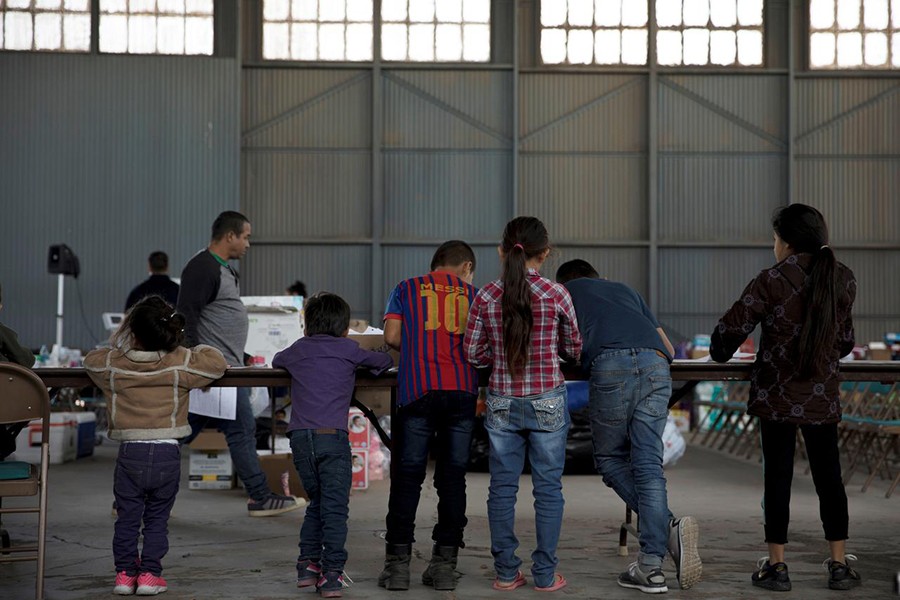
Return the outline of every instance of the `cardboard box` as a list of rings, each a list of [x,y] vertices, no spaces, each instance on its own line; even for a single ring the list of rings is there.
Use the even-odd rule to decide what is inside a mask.
[[[389,348],[385,342],[383,332],[369,328],[367,322],[363,320],[351,320],[349,338],[355,341],[363,348],[376,351],[382,351],[387,350],[392,359],[395,367],[399,364],[399,352]],[[367,387],[363,388],[356,388],[355,393],[357,399],[372,410],[378,416],[390,415],[391,405],[391,395],[390,386],[382,388]],[[361,333],[374,330],[380,333]]]
[[[891,361],[891,350],[884,342],[871,342],[868,344],[867,355],[867,360],[884,361]]]
[[[693,348],[690,352],[690,359],[700,359],[705,357],[709,355],[709,347],[705,348]]]
[[[368,489],[368,463],[369,453],[365,450],[352,450],[352,465],[351,469],[352,473],[352,482],[351,487],[354,489]]]
[[[271,454],[263,449],[259,455],[259,461],[270,489],[275,492],[281,494],[285,494],[285,484],[287,484],[288,494],[297,497],[308,498],[293,462],[292,454],[286,453]]]
[[[251,356],[262,356],[266,365],[270,365],[275,354],[291,345],[295,341],[303,336],[304,329],[303,312],[303,298],[298,296],[245,296],[240,299],[247,308],[249,326],[245,352]]]
[[[217,430],[213,429],[204,429],[190,442],[189,447],[193,450],[228,450],[228,445],[224,434]]]
[[[234,471],[230,453],[226,450],[191,450],[189,461],[189,489],[231,489],[234,485]]]
[[[234,487],[234,470],[226,439],[223,433],[212,429],[206,429],[201,431],[189,445],[190,450],[189,467],[189,489],[230,489]]]

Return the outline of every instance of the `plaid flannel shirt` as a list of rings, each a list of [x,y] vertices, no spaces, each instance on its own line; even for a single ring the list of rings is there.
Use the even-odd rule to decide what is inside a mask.
[[[580,355],[582,344],[575,311],[568,291],[562,286],[542,277],[536,270],[529,269],[528,280],[532,294],[533,325],[526,366],[522,374],[514,379],[508,367],[506,354],[503,346],[501,299],[504,287],[500,280],[493,281],[481,289],[470,309],[464,344],[467,360],[476,366],[494,365],[488,386],[492,392],[500,395],[523,397],[548,391],[564,383],[564,378],[560,370],[558,356],[573,360]]]

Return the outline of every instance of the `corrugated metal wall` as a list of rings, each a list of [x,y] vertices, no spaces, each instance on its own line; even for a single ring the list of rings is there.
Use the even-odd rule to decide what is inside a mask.
[[[484,284],[500,272],[495,247],[505,221],[517,214],[533,214],[545,220],[557,248],[544,270],[551,275],[563,259],[586,257],[604,274],[632,285],[649,299],[666,326],[684,335],[708,331],[757,270],[772,262],[769,217],[773,209],[790,201],[808,202],[825,210],[839,257],[857,272],[860,282],[856,316],[862,342],[899,328],[900,204],[900,79],[897,72],[861,76],[805,71],[805,1],[766,0],[766,68],[750,70],[542,67],[538,58],[539,0],[495,0],[493,7],[493,59],[486,65],[299,64],[267,63],[259,59],[261,1],[242,2],[242,70],[236,59],[0,53],[0,244],[5,311],[1,316],[33,346],[52,340],[56,279],[44,272],[48,245],[66,241],[81,257],[83,274],[79,281],[87,321],[98,334],[100,312],[120,307],[128,290],[144,276],[146,254],[158,248],[169,251],[176,271],[206,240],[211,219],[218,211],[240,205],[254,223],[254,244],[242,266],[245,293],[277,293],[295,279],[346,295],[357,316],[376,319],[395,281],[426,269],[435,245],[448,238],[463,238],[474,244],[480,261],[475,283]],[[76,283],[67,279],[66,340],[86,347],[92,340],[81,322]]]
[[[54,341],[57,279],[45,271],[49,245],[66,242],[80,258],[81,275],[77,281],[66,277],[64,343],[74,347],[91,347],[97,338],[105,338],[99,315],[105,311],[122,311],[129,289],[147,277],[147,257],[153,250],[166,250],[176,275],[192,254],[208,243],[210,225],[218,212],[239,205],[239,73],[235,59],[208,58],[62,55],[0,52],[0,278],[4,307],[0,320],[17,330],[25,344],[37,347]]]
[[[381,300],[398,280],[426,269],[434,246],[451,237],[476,243],[480,265],[476,283],[498,275],[495,245],[505,222],[515,214],[533,214],[545,221],[557,249],[544,269],[550,276],[562,261],[582,256],[607,276],[629,283],[652,301],[662,321],[679,337],[708,332],[757,271],[772,263],[770,217],[775,208],[796,200],[820,206],[829,219],[838,256],[859,272],[861,297],[856,310],[861,340],[879,339],[886,330],[900,329],[899,283],[881,270],[900,260],[900,204],[894,197],[899,186],[900,79],[894,75],[865,78],[805,72],[805,1],[766,1],[766,68],[748,70],[542,67],[539,60],[539,0],[494,2],[494,58],[490,66],[398,66],[376,62],[361,72],[346,65],[297,65],[274,69],[245,47],[243,207],[258,218],[267,256],[279,264],[295,259],[302,270],[256,273],[259,249],[248,263],[249,279],[261,294],[297,277],[327,285],[353,299],[355,314],[377,319]],[[332,272],[333,263],[316,259],[337,250],[326,244],[357,244],[343,249],[342,268],[362,275],[355,278]],[[258,37],[258,17],[245,10],[249,40]]]

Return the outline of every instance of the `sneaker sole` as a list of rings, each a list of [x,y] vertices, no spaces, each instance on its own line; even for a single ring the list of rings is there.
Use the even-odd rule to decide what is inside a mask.
[[[320,596],[324,598],[338,598],[342,597],[342,590],[338,589],[339,590],[325,590],[319,589]]]
[[[856,580],[851,580],[847,581],[841,581],[837,582],[829,581],[828,585],[829,589],[836,590],[848,590],[856,587],[860,585],[862,581]]]
[[[668,593],[668,586],[654,587],[645,586],[640,584],[624,582],[620,580],[617,580],[618,586],[629,589],[636,589],[640,591],[646,593],[651,594]]]
[[[313,586],[318,582],[318,578],[314,578],[310,579],[297,579],[297,588],[301,588]]]
[[[143,596],[153,596],[167,591],[167,587],[143,587],[139,586],[136,591],[136,595]]]
[[[115,586],[113,592],[116,595],[135,595],[135,588],[131,586]]]
[[[699,534],[699,525],[694,517],[688,516],[683,518],[679,521],[678,530],[680,564],[676,565],[678,581],[681,589],[689,589],[701,579],[702,571],[702,562],[697,549]]]
[[[791,591],[792,587],[791,582],[778,582],[768,581],[762,582],[752,581],[752,584],[757,587],[758,587],[772,591],[783,592]]]
[[[248,511],[250,517],[263,517],[274,516],[302,508],[306,504],[295,503],[295,504],[286,506],[278,509],[258,510]]]

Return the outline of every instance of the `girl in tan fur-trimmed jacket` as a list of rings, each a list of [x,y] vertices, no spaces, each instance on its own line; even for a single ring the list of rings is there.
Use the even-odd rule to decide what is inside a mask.
[[[149,296],[133,307],[112,339],[113,347],[91,351],[83,360],[87,373],[108,399],[109,438],[121,441],[114,477],[114,492],[118,514],[113,542],[113,549],[117,574],[113,593],[124,595],[153,595],[167,590],[167,583],[161,576],[161,560],[168,551],[167,522],[178,490],[180,477],[180,450],[178,439],[192,433],[187,417],[190,389],[206,387],[225,373],[226,361],[219,351],[209,346],[198,346],[192,349],[182,347],[184,319],[160,296]],[[144,540],[142,551],[138,553],[138,539],[142,532]]]

